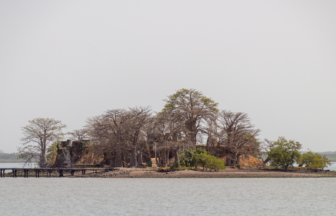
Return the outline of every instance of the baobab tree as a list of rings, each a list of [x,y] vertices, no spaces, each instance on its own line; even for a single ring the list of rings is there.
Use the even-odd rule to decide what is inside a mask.
[[[85,129],[79,129],[68,133],[70,135],[70,139],[72,140],[76,140],[81,141],[89,139],[88,131]]]
[[[19,158],[25,159],[26,163],[30,162],[34,159],[38,159],[40,167],[44,169],[47,165],[46,152],[49,145],[53,143],[62,139],[64,135],[61,130],[67,126],[63,124],[62,125],[61,121],[56,120],[47,118],[36,118],[29,121],[28,125],[22,128],[22,132],[24,136],[21,139],[23,147],[18,148]]]
[[[135,166],[142,163],[141,158],[143,143],[138,141],[142,139],[143,141],[145,125],[150,121],[151,115],[151,111],[149,107],[135,107],[127,110],[123,109],[108,110],[102,115],[89,119],[86,128],[96,145],[96,149],[100,149],[100,153],[115,153],[115,164],[121,164],[121,152],[130,152],[130,165]]]
[[[226,147],[230,152],[226,157],[227,158],[226,165],[234,165],[239,164],[239,159],[241,155],[255,154],[259,148],[259,143],[256,138],[259,134],[260,130],[254,128],[254,125],[252,125],[248,116],[246,113],[239,112],[235,113],[230,111],[223,110],[218,114],[217,123],[219,129],[218,136],[220,140],[220,144]]]
[[[174,94],[167,97],[169,98],[165,100],[166,103],[162,112],[167,112],[174,115],[179,117],[184,122],[184,126],[186,135],[186,139],[190,140],[193,145],[192,147],[196,147],[197,134],[201,132],[203,126],[204,120],[214,117],[214,114],[218,112],[217,108],[218,104],[211,99],[206,97],[200,92],[193,89],[181,89]]]

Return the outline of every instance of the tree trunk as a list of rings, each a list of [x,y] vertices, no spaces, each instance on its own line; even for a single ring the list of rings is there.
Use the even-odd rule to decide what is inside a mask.
[[[231,166],[231,160],[230,156],[227,155],[226,158],[226,166]]]
[[[45,152],[46,152],[44,147],[40,150],[42,150],[40,158],[40,166],[41,168],[45,168],[46,166],[46,156]]]
[[[131,167],[136,166],[136,147],[134,146],[132,146],[131,154],[130,161],[130,165]]]
[[[139,166],[143,163],[142,156],[142,151],[140,148],[138,156],[138,166]]]
[[[265,165],[270,161],[270,157],[267,157],[265,161],[263,161],[263,165]]]
[[[232,164],[234,167],[236,164],[236,162],[237,158],[236,153],[233,157]]]
[[[179,157],[178,153],[178,149],[176,149],[175,152],[175,163],[179,164],[179,158],[177,157]]]
[[[169,147],[166,151],[166,166],[169,166]]]
[[[121,165],[121,153],[118,149],[116,153],[115,163],[115,167],[120,167]]]
[[[206,144],[206,151],[209,151],[210,140],[210,136],[208,136]]]

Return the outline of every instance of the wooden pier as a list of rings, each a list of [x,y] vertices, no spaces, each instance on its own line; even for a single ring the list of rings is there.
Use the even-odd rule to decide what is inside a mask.
[[[36,178],[40,178],[40,174],[44,174],[47,177],[51,177],[52,173],[56,173],[59,177],[63,177],[67,173],[71,175],[69,176],[74,176],[75,172],[81,172],[82,175],[85,175],[87,171],[92,171],[92,173],[105,172],[116,170],[115,168],[0,168],[0,178],[4,178],[6,176],[5,171],[7,170],[11,170],[12,172],[12,176],[10,176],[14,178],[18,177],[18,172],[23,173],[23,177],[21,174],[22,177],[27,178],[29,177],[29,173],[33,173]]]

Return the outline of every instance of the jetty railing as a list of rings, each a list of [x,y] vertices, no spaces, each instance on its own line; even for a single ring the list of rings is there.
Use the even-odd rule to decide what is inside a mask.
[[[69,176],[74,176],[75,172],[81,172],[82,175],[85,175],[87,171],[92,171],[92,173],[105,172],[117,170],[114,168],[0,168],[0,178],[4,178],[6,175],[5,171],[8,170],[12,170],[11,177],[15,178],[18,177],[18,172],[23,174],[24,179],[29,177],[29,173],[33,173],[36,178],[40,178],[40,174],[44,174],[47,177],[52,177],[52,173],[56,173],[59,177],[63,177],[65,173],[69,173],[71,175]]]

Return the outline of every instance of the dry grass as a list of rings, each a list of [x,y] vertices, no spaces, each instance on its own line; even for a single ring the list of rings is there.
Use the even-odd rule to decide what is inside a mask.
[[[262,161],[259,159],[255,157],[251,156],[242,156],[240,160],[240,166],[243,167],[249,167],[262,168],[264,166]]]

